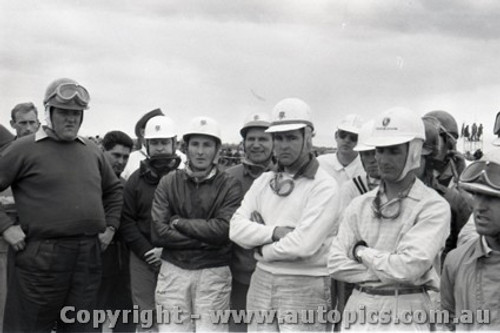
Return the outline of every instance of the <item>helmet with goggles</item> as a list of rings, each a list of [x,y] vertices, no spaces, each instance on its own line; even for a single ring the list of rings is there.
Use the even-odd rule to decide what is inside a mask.
[[[71,110],[83,110],[88,109],[88,105],[90,101],[90,96],[87,90],[76,81],[68,78],[62,78],[54,81],[50,84],[46,90],[44,100],[44,104],[46,108],[50,107],[54,107]]]
[[[265,129],[269,128],[270,124],[270,118],[269,114],[260,112],[262,113],[253,113],[248,116],[242,128],[240,129],[240,133],[243,138],[247,137],[246,136],[247,131],[251,128],[261,128]]]
[[[449,113],[445,111],[439,110],[434,110],[436,111],[431,111],[425,114],[425,116],[429,116],[434,117],[438,119],[442,127],[442,129],[445,133],[446,134],[455,140],[459,138],[458,126],[456,121],[454,117]]]
[[[492,196],[500,197],[500,149],[495,149],[484,154],[482,158],[478,161],[474,162],[467,166],[460,176],[459,181],[459,186],[468,192],[485,194]]]
[[[176,127],[174,122],[171,118],[164,116],[155,116],[147,121],[144,134],[144,139],[173,138],[177,136]]]
[[[440,135],[439,136],[440,130],[440,123],[438,119],[434,117],[430,116],[423,116],[422,120],[424,124],[425,132],[425,140],[423,144],[422,151],[422,155],[430,156],[432,157],[436,156],[439,152],[441,146]]]
[[[370,137],[362,143],[377,147],[384,147],[402,144],[409,142],[415,139],[425,140],[425,129],[422,119],[415,113],[409,109],[400,107],[395,107],[384,112],[374,119],[374,125]]]
[[[214,138],[218,144],[221,144],[221,130],[219,125],[217,121],[209,117],[201,116],[203,117],[196,117],[190,122],[189,129],[184,133],[183,138],[184,142],[188,142],[190,137],[194,135],[205,135]]]
[[[314,129],[314,126],[312,122],[311,111],[310,107],[303,100],[296,98],[286,98],[276,104],[272,111],[271,119],[271,123],[266,132],[270,133],[290,131],[300,129],[308,126]]]

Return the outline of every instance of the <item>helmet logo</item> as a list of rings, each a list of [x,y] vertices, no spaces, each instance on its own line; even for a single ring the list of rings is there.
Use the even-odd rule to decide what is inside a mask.
[[[382,125],[385,127],[387,127],[389,124],[391,120],[389,117],[385,117],[382,121]]]
[[[160,125],[156,125],[155,127],[155,131],[158,132],[161,130],[161,126]]]
[[[285,118],[285,111],[280,111],[278,115],[278,118],[281,120]]]
[[[259,115],[254,115],[254,119],[252,120],[257,121],[259,120]]]
[[[204,119],[203,118],[200,122],[200,125],[203,126],[207,125],[207,121]]]

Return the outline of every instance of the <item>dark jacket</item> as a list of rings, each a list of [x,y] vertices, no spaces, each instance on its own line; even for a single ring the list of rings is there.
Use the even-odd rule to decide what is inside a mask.
[[[254,257],[254,250],[248,250],[241,247],[234,242],[232,245],[232,257],[230,266],[233,279],[243,284],[249,285],[251,277],[256,267],[256,260]],[[260,170],[262,172],[251,172],[248,165],[242,163],[225,170],[225,172],[232,176],[240,182],[244,194],[248,191],[256,178],[264,172],[274,168],[274,164],[270,164],[268,168]]]
[[[186,170],[177,170],[163,177],[158,186],[154,198],[152,210],[152,241],[154,245],[163,247],[162,258],[167,261],[183,269],[199,269],[229,265],[231,256],[231,243],[229,239],[229,221],[239,205],[242,197],[241,185],[232,177],[218,170],[212,175],[199,182],[195,179],[189,176]],[[178,223],[173,227],[171,222],[178,219]]]
[[[140,168],[132,174],[125,185],[123,197],[124,201],[119,232],[121,237],[132,251],[140,258],[143,258],[144,254],[154,248],[151,242],[151,211],[152,203],[155,191],[160,179],[159,177],[154,177],[148,160],[141,161]]]

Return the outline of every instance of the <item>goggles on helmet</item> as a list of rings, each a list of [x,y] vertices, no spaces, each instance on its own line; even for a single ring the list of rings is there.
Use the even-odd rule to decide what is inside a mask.
[[[497,190],[500,190],[500,165],[493,162],[487,161],[476,161],[469,165],[462,173],[460,177],[460,181],[466,183],[478,183],[487,185]]]
[[[73,100],[78,104],[85,107],[89,104],[90,100],[90,96],[87,90],[83,86],[73,83],[63,83],[58,86],[53,93],[46,98],[46,102],[53,98],[55,98],[58,102],[63,103],[67,103]]]

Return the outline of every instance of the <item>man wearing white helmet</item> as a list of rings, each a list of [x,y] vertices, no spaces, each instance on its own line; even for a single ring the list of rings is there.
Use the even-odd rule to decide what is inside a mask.
[[[137,170],[140,166],[141,161],[142,161],[148,157],[146,148],[144,135],[145,133],[145,127],[148,121],[154,117],[160,116],[164,116],[163,112],[159,107],[144,114],[137,122],[134,129],[137,139],[137,143],[138,149],[132,152],[130,156],[129,160],[124,170],[121,175],[126,181],[131,176],[133,172]],[[184,154],[180,151],[176,149],[176,155],[181,158],[181,163],[178,168],[182,168],[185,160]]]
[[[243,139],[243,146],[245,155],[241,164],[231,167],[225,171],[238,180],[242,185],[243,193],[246,193],[253,183],[262,173],[270,170],[274,165],[272,158],[273,143],[271,134],[264,131],[270,126],[270,116],[266,113],[252,113],[247,118],[240,132]],[[231,305],[231,309],[238,310],[246,310],[246,300],[251,276],[255,268],[256,262],[253,251],[245,249],[234,243],[232,249],[231,270],[232,274]],[[246,331],[246,323],[237,324],[230,322],[230,331]]]
[[[450,324],[455,318],[459,319],[464,312],[473,313],[468,322],[458,322],[450,327],[459,330],[500,330],[500,290],[499,286],[500,268],[500,149],[495,149],[486,153],[480,160],[469,165],[462,173],[459,179],[459,186],[473,195],[473,218],[479,237],[474,238],[450,252],[445,261],[441,281],[441,307],[450,313]]]
[[[231,283],[231,274],[229,266],[231,257],[231,244],[229,238],[229,221],[241,201],[241,185],[237,180],[216,168],[217,156],[221,146],[221,135],[218,123],[210,117],[197,117],[192,120],[189,130],[183,135],[188,161],[185,170],[177,170],[162,178],[155,193],[152,210],[152,237],[153,245],[163,247],[161,258],[161,267],[155,294],[156,304],[166,311],[180,311],[180,318],[159,325],[160,331],[227,331],[227,324],[213,322],[209,315],[210,311],[229,310]],[[191,315],[199,316],[199,320],[192,320]]]
[[[16,252],[14,278],[15,286],[8,295],[6,319],[3,326],[6,331],[49,331],[53,328],[54,322],[58,321],[58,331],[80,330],[89,331],[88,324],[61,322],[60,311],[65,306],[74,306],[76,311],[90,308],[98,290],[101,274],[101,251],[105,250],[119,225],[119,218],[122,202],[122,186],[103,153],[96,145],[77,135],[83,120],[84,110],[88,108],[90,98],[87,90],[72,79],[57,79],[48,86],[44,98],[46,122],[35,134],[23,137],[13,142],[2,154],[0,160],[0,191],[11,185],[16,201],[20,225],[13,225],[4,213],[0,211],[0,232]]]
[[[365,174],[358,152],[353,149],[356,145],[358,141],[358,137],[363,121],[359,115],[351,114],[344,117],[340,122],[335,133],[335,139],[337,147],[337,152],[334,154],[326,154],[318,157],[318,161],[323,169],[336,180],[339,186],[348,181],[358,176],[364,177]]]
[[[422,146],[425,138],[425,132],[422,120],[412,111],[402,108],[392,108],[381,114],[375,121],[372,134],[364,143],[376,147],[376,157],[382,182],[378,188],[354,199],[343,213],[338,234],[332,243],[328,265],[333,278],[355,284],[354,290],[347,303],[344,315],[344,323],[352,323],[354,314],[361,315],[360,308],[373,313],[377,319],[366,323],[359,321],[350,326],[355,330],[378,329],[382,330],[416,328],[417,323],[408,321],[406,312],[418,310],[429,311],[430,301],[426,290],[439,290],[439,276],[433,266],[449,232],[450,209],[446,201],[416,178],[415,171],[419,166]],[[429,330],[428,324],[422,324],[420,328]],[[379,327],[366,327],[378,323]]]
[[[172,119],[161,115],[148,119],[143,135],[145,149],[148,157],[140,162],[140,167],[132,173],[125,186],[124,193],[124,206],[122,211],[121,224],[119,231],[121,236],[131,250],[130,257],[130,272],[133,303],[141,310],[155,310],[154,296],[159,268],[161,262],[160,257],[161,249],[154,246],[151,239],[151,211],[153,199],[156,188],[162,177],[176,169],[180,163],[180,159],[176,154],[177,137],[176,126]],[[137,330],[142,331],[148,328],[138,325]],[[155,323],[153,330],[157,328]]]
[[[341,196],[341,209],[345,209],[350,204],[353,199],[378,187],[380,183],[380,175],[375,155],[375,147],[367,145],[363,143],[370,137],[373,127],[374,121],[368,121],[362,125],[361,129],[358,136],[358,141],[353,151],[358,151],[365,174],[356,176],[342,185],[340,190]],[[336,285],[335,289],[337,300],[337,310],[342,312],[348,298],[352,292],[353,284],[347,284],[341,281],[335,281]]]
[[[240,207],[231,219],[230,238],[241,247],[248,249],[255,249],[256,269],[251,279],[247,300],[248,311],[278,311],[278,318],[265,324],[254,321],[249,324],[249,331],[263,330],[268,331],[294,330],[301,331],[326,331],[328,323],[316,321],[310,323],[303,316],[306,311],[331,310],[330,280],[326,266],[327,252],[336,226],[339,209],[338,185],[321,167],[312,152],[312,139],[314,128],[311,118],[311,111],[308,105],[300,99],[288,98],[279,102],[272,111],[272,122],[266,132],[273,134],[274,150],[279,170],[266,172],[254,182],[246,194]],[[288,311],[294,311],[299,320],[293,324],[283,320]]]
[[[360,159],[365,173],[352,178],[351,181],[345,182],[341,187],[341,191],[342,195],[341,200],[341,207],[346,208],[353,199],[378,187],[380,183],[380,175],[375,155],[375,147],[367,145],[362,142],[366,141],[370,136],[375,121],[370,121],[363,124],[359,133],[359,139],[353,150],[359,153]]]

